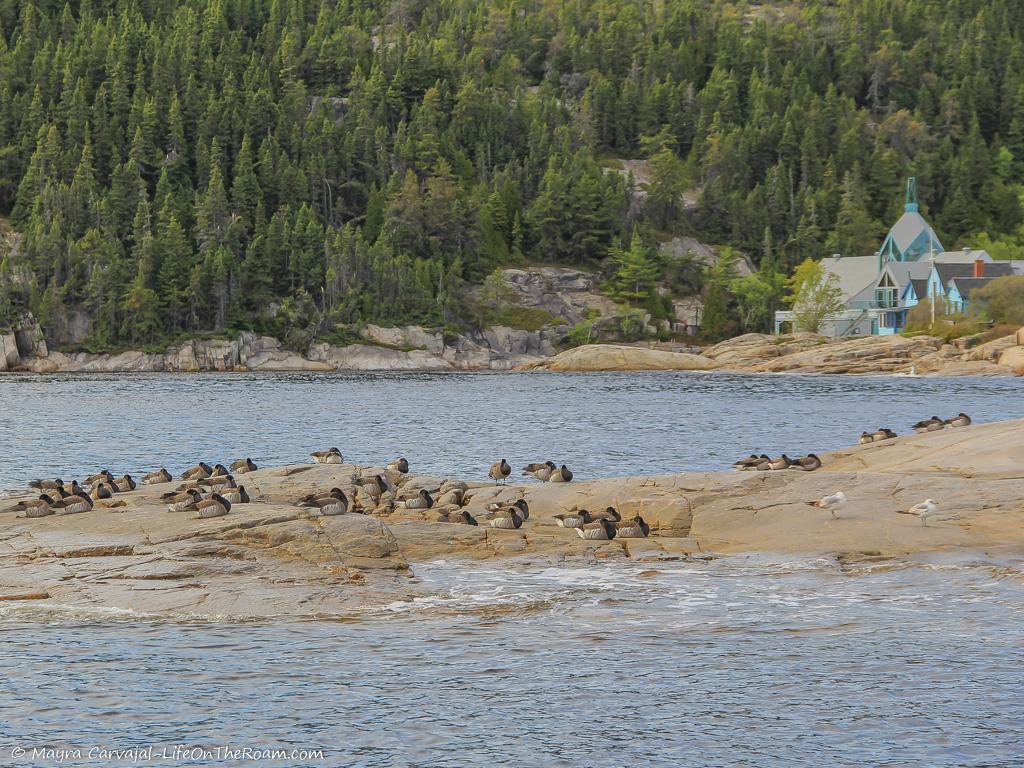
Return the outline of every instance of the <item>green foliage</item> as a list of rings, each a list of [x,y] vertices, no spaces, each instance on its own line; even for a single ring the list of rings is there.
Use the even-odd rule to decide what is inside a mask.
[[[644,303],[656,294],[656,283],[659,277],[659,272],[653,249],[644,242],[637,229],[634,229],[630,242],[629,248],[625,250],[616,245],[609,249],[609,258],[615,269],[614,275],[605,283],[605,292],[613,299],[621,302]]]
[[[731,245],[763,261],[766,230],[773,245],[771,275],[829,250],[870,254],[886,225],[900,214],[898,190],[907,174],[921,178],[922,207],[939,226],[943,240],[982,248],[981,232],[1002,256],[1020,249],[1024,166],[1024,16],[1004,1],[845,3],[808,0],[777,14],[729,1],[600,0],[563,4],[535,0],[309,4],[184,2],[100,3],[0,3],[0,209],[23,237],[1,277],[0,310],[39,309],[58,338],[72,311],[92,317],[96,344],[154,344],[178,335],[251,327],[301,340],[335,324],[422,322],[440,325],[467,323],[466,289],[503,264],[525,260],[621,269],[604,261],[636,225]],[[718,279],[705,287],[712,334],[728,333],[736,305],[745,328],[762,325],[767,289],[755,280],[733,286]],[[630,200],[624,178],[597,162],[608,157],[647,157],[651,166],[645,201]],[[662,262],[661,271],[676,292],[700,287],[692,264]],[[645,276],[625,299],[654,308]],[[690,187],[701,196],[698,210],[683,210],[681,196]],[[303,312],[274,311],[300,295]]]
[[[704,305],[701,323],[701,334],[708,340],[719,340],[730,333],[729,306],[732,299],[730,287],[736,279],[736,270],[735,265],[739,255],[730,248],[724,248],[718,253],[716,262],[705,270],[705,282]]]
[[[995,279],[973,292],[969,298],[971,303],[979,302],[983,308],[986,315],[996,323],[1024,326],[1024,276],[1003,276]]]
[[[820,262],[808,258],[796,268],[788,282],[790,292],[785,299],[790,303],[794,314],[794,328],[798,330],[817,333],[825,319],[843,310],[842,292],[838,285],[836,276],[826,273]]]

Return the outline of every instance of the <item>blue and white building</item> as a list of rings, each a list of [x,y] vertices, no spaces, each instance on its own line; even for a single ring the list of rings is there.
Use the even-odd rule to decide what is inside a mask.
[[[1014,274],[1024,274],[1024,261],[994,261],[986,251],[968,249],[947,252],[932,228],[919,211],[915,178],[909,178],[904,213],[889,231],[877,252],[867,256],[842,256],[837,254],[821,262],[827,274],[834,276],[842,292],[845,310],[824,323],[819,332],[834,336],[885,335],[897,333],[906,327],[907,314],[912,307],[934,296],[939,312],[962,312],[969,306],[971,293],[997,277]],[[791,330],[794,317],[789,310],[775,313],[775,333]]]

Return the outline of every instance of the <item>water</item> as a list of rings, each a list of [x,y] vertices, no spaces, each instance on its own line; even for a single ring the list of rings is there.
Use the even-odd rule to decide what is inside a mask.
[[[407,455],[415,472],[434,472],[484,480],[491,462],[505,456],[515,465],[549,458],[567,463],[580,477],[722,469],[751,452],[803,454],[851,445],[863,430],[887,426],[903,434],[918,419],[966,411],[979,421],[1024,417],[1024,378],[999,379],[820,376],[816,377],[673,373],[613,373],[605,374],[401,374],[207,374],[0,376],[0,488],[22,487],[28,478],[58,476],[68,479],[104,469],[139,474],[163,466],[179,471],[201,459],[213,462],[249,456],[259,465],[307,461],[309,452],[337,445],[353,461],[369,464]]]
[[[323,748],[323,759],[277,758],[258,765],[447,766],[1017,766],[1024,765],[1024,573],[981,565],[907,565],[843,570],[830,561],[781,563],[735,557],[705,562],[619,563],[527,569],[509,562],[415,564],[420,596],[322,621],[279,623],[179,622],[79,607],[0,602],[0,765],[56,765],[57,758],[11,758],[13,747],[79,748],[84,756],[62,764],[129,764],[116,760],[87,761],[89,747],[166,749],[171,756],[140,765],[255,764],[175,756],[174,747]],[[721,468],[739,453],[824,450],[849,444],[862,429],[888,425],[903,433],[916,418],[965,410],[981,421],[1024,416],[1022,380],[760,377],[681,374],[553,375],[78,376],[0,378],[0,488],[59,473],[68,478],[99,467],[134,470],[250,455],[260,464],[299,461],[312,449],[335,445],[361,462],[407,454],[417,470],[481,476],[495,455],[519,462],[552,455],[585,476]]]

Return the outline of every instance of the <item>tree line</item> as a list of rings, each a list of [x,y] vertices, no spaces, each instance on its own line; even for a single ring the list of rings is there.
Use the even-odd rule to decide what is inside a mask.
[[[659,311],[658,282],[686,291],[703,281],[715,332],[764,326],[785,292],[785,275],[808,256],[870,253],[900,211],[901,178],[917,175],[924,210],[945,238],[1017,256],[1024,241],[1020,196],[1024,161],[1023,15],[1007,0],[846,0],[782,5],[686,0],[397,0],[382,4],[363,0],[81,0],[0,3],[0,213],[18,234],[0,261],[0,321],[30,307],[57,339],[84,316],[92,348],[159,343],[178,335],[249,328],[304,339],[358,322],[467,324],[467,289],[502,265],[537,261],[602,269],[617,300]],[[694,281],[686,264],[658,255],[657,244],[682,233],[748,253],[759,270],[752,278],[734,279],[724,265]],[[649,174],[634,194],[619,158],[646,158]]]

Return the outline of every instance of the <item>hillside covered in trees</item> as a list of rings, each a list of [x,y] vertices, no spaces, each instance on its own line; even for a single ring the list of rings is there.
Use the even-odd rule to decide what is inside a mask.
[[[760,267],[754,276],[734,281],[723,267],[705,274],[709,333],[720,332],[729,317],[756,329],[783,295],[783,277],[807,256],[870,253],[901,209],[902,179],[917,175],[923,207],[946,243],[988,247],[996,256],[1020,253],[1024,167],[1024,14],[1009,0],[809,0],[787,4],[676,0],[86,0],[75,2],[0,0],[0,237],[0,324],[27,306],[56,334],[73,311],[90,317],[89,346],[154,344],[184,334],[249,328],[279,335],[318,335],[358,322],[460,325],[473,321],[465,292],[499,266],[520,263],[583,265],[606,272],[617,299],[658,311],[655,280],[684,289],[696,282],[686,264],[657,254],[656,244],[680,233],[743,251]],[[619,158],[646,158],[651,175],[641,195],[630,194],[630,176],[615,171]]]

